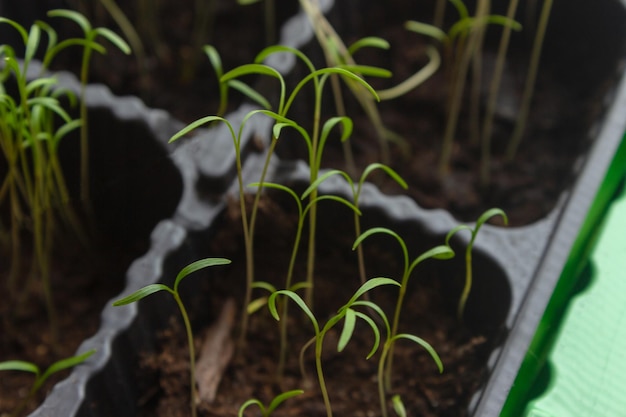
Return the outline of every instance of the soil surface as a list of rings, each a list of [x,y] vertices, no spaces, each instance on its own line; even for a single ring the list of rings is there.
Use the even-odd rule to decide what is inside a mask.
[[[430,343],[439,354],[445,370],[440,375],[434,362],[424,350],[413,343],[401,342],[396,345],[392,394],[401,395],[409,415],[440,417],[465,415],[469,401],[486,377],[486,360],[503,332],[496,322],[487,327],[471,323],[465,324],[457,319],[454,305],[460,289],[458,282],[438,268],[437,260],[424,263],[411,282],[403,310],[400,331],[417,335]],[[278,325],[264,308],[252,316],[245,349],[237,351],[226,369],[214,402],[199,404],[200,416],[236,416],[240,405],[251,398],[258,398],[266,405],[279,393],[292,389],[303,389],[305,393],[284,403],[273,415],[282,416],[326,416],[323,400],[315,378],[314,357],[311,348],[305,352],[307,378],[301,375],[298,364],[298,351],[314,335],[311,323],[291,304],[288,332],[290,348],[283,379],[276,379],[279,339]],[[326,338],[323,351],[323,368],[334,414],[340,416],[380,416],[376,371],[381,349],[369,360],[364,359],[374,343],[372,331],[359,322],[353,338],[344,351],[338,354],[336,347],[341,325],[330,331]],[[355,254],[351,249],[353,229],[347,213],[329,203],[318,236],[318,260],[315,275],[315,313],[321,325],[348,300],[359,285]],[[147,389],[142,399],[144,416],[189,416],[189,372],[186,340],[180,320],[175,315],[169,327],[160,334],[161,348],[154,354],[145,354],[142,364],[146,379],[157,381]],[[294,234],[294,212],[286,206],[265,199],[259,219],[256,252],[256,275],[280,285],[287,268],[287,259],[276,254],[288,253]],[[211,309],[216,317],[225,300],[231,297],[241,302],[245,261],[242,251],[238,206],[232,205],[226,215],[210,249],[212,256],[223,256],[233,260],[232,265],[221,268],[206,289],[211,295]],[[386,246],[364,245],[368,276],[398,276],[401,261],[391,242]],[[390,315],[398,292],[394,289],[383,288],[373,291],[370,297]],[[200,348],[208,327],[197,326],[195,348]],[[300,256],[296,268],[296,282],[305,274],[304,256]],[[231,335],[233,342],[238,333],[237,324]],[[391,395],[386,401],[391,411]],[[188,304],[198,305],[192,298]]]
[[[421,206],[448,209],[461,220],[473,220],[486,209],[497,205],[506,211],[512,225],[528,224],[545,216],[573,180],[576,162],[590,146],[586,133],[602,109],[599,98],[612,81],[612,72],[600,74],[590,90],[572,89],[561,77],[557,66],[540,73],[535,105],[529,128],[514,162],[507,161],[503,155],[514,121],[502,106],[494,130],[490,185],[480,183],[480,147],[470,139],[468,114],[461,115],[448,176],[436,175],[446,111],[440,94],[447,81],[439,74],[422,87],[396,101],[380,104],[380,112],[386,126],[409,141],[410,155],[393,145],[390,163],[409,184],[409,193]],[[430,357],[410,343],[397,345],[394,391],[403,397],[409,415],[438,416],[463,416],[471,395],[485,378],[485,361],[501,333],[499,328],[477,331],[456,320],[452,291],[433,267],[416,282],[405,303],[403,331],[414,332],[432,344],[444,361],[444,375],[439,375]],[[148,52],[142,81],[137,78],[141,65],[110,48],[106,57],[94,57],[91,80],[109,85],[118,94],[138,94],[152,107],[165,108],[185,122],[216,112],[216,79],[204,55],[190,77],[181,64],[195,61],[192,41],[187,37],[194,20],[192,0],[181,2],[161,2],[158,42],[145,44]],[[57,359],[72,355],[80,342],[96,330],[102,305],[121,288],[122,282],[113,282],[69,248],[56,255],[61,262],[52,274],[56,301],[67,314],[59,317],[64,350],[55,353],[48,347],[47,322],[32,323],[46,316],[35,287],[25,308],[16,309],[14,303],[0,303],[2,334],[20,333],[17,339],[2,338],[0,357],[33,361],[43,367]],[[310,323],[294,314],[289,325],[293,348],[282,384],[273,379],[277,355],[277,328],[265,311],[253,316],[248,349],[237,355],[227,370],[216,402],[199,407],[204,416],[235,416],[239,405],[253,396],[267,403],[272,397],[287,389],[306,388],[306,393],[287,402],[275,415],[325,415],[316,383],[302,380],[294,353],[312,336]],[[376,358],[362,360],[371,345],[371,334],[359,332],[343,354],[336,353],[333,342],[325,348],[324,366],[336,415],[378,415],[379,406],[376,388]],[[322,259],[316,267],[316,312],[322,322],[347,300],[358,284],[349,220],[321,227],[317,246]],[[162,351],[155,357],[146,357],[142,365],[147,375],[163,380],[144,395],[145,415],[188,416],[187,364],[170,360],[187,356],[180,324],[176,321],[164,335]],[[417,18],[393,2],[378,19],[364,19],[365,14],[352,13],[359,21],[346,27],[366,30],[360,35],[346,34],[346,44],[364,35],[379,35],[389,40],[393,47],[386,53],[371,52],[358,56],[359,62],[387,67],[394,73],[393,83],[403,79],[424,65],[424,46],[400,27],[406,18]],[[252,19],[244,24],[240,10],[219,1],[222,13],[213,40],[223,57],[226,68],[250,62],[264,44],[260,4],[245,10]],[[287,262],[275,256],[290,251],[294,229],[282,229],[292,212],[267,204],[264,230],[259,232],[258,254],[260,277],[283,277]],[[220,236],[210,254],[234,259],[221,284],[209,286],[216,296],[211,306],[215,317],[224,298],[241,292],[244,260],[239,247],[241,236]],[[348,99],[347,105],[356,127],[351,143],[359,166],[380,160],[378,143],[368,119],[358,112],[358,105]],[[7,411],[25,395],[32,377],[12,372],[0,378],[0,414]],[[399,263],[397,255],[370,247],[368,272],[397,276]],[[524,78],[526,54],[520,53],[521,69],[508,68],[507,78],[514,84],[505,90],[512,98],[513,110],[520,94],[519,80]],[[325,166],[343,167],[343,158],[331,150],[340,147],[329,143]],[[376,291],[375,300],[388,309],[396,292]],[[93,10],[94,24],[115,26],[101,9]],[[58,65],[78,71],[74,52]],[[376,182],[392,193],[401,191],[392,183],[377,177]],[[239,230],[236,209],[223,220]],[[278,149],[285,156],[303,158],[298,149]],[[294,12],[288,7],[279,6],[280,20]],[[93,280],[85,280],[82,260],[93,274]],[[75,292],[84,288],[91,295],[88,302]],[[311,356],[306,359],[310,376],[314,376]],[[127,13],[132,20],[139,12],[129,7]],[[98,260],[119,259],[117,252]],[[395,19],[385,23],[382,16],[395,14]],[[337,289],[333,284],[339,280],[348,283]],[[251,26],[255,35],[252,42],[247,31]],[[206,330],[198,330],[198,345]],[[42,388],[39,402],[51,385]],[[300,259],[297,269],[301,275],[304,267]],[[572,102],[578,106],[563,112]],[[164,337],[176,333],[174,340]]]
[[[407,193],[424,208],[444,208],[463,221],[473,221],[488,208],[500,207],[508,213],[510,224],[517,226],[532,223],[546,216],[575,178],[575,171],[591,143],[587,133],[602,111],[602,97],[614,80],[615,69],[624,49],[623,44],[606,45],[605,54],[597,54],[593,42],[576,32],[577,13],[558,1],[552,16],[527,127],[519,149],[512,160],[505,154],[519,112],[532,42],[530,29],[513,35],[497,106],[491,142],[491,157],[488,181],[480,177],[484,162],[479,136],[484,120],[488,83],[492,79],[499,32],[494,29],[487,33],[481,71],[469,71],[469,79],[480,79],[480,103],[477,108],[468,102],[469,91],[474,84],[468,81],[446,173],[440,171],[442,143],[448,112],[445,98],[451,82],[445,77],[451,65],[445,58],[438,73],[420,87],[397,99],[380,103],[378,107],[384,126],[404,139],[404,146],[390,145],[391,153],[388,162],[381,159],[379,139],[371,122],[348,92],[344,91],[348,115],[354,119],[355,129],[350,142],[357,164],[356,175],[370,162],[386,162],[399,172],[409,185]],[[219,105],[216,78],[206,57],[197,45],[214,44],[220,53],[226,70],[250,62],[266,43],[262,3],[244,7],[225,1],[215,2],[215,19],[206,32],[196,31],[199,16],[208,11],[196,10],[192,0],[180,2],[162,1],[148,18],[137,7],[142,2],[121,4],[125,13],[136,26],[143,40],[146,56],[142,63],[134,56],[128,58],[111,46],[106,56],[93,55],[90,81],[106,83],[117,94],[135,94],[144,99],[149,106],[166,109],[185,123],[216,112]],[[401,82],[426,65],[426,39],[404,29],[403,23],[409,19],[430,22],[433,12],[429,6],[397,0],[384,3],[363,2],[359,13],[350,13],[353,2],[340,2],[329,18],[348,45],[364,36],[378,36],[388,40],[391,46],[386,52],[365,48],[354,56],[358,63],[378,66],[391,70],[393,77],[390,81],[369,80],[376,88],[386,88]],[[323,166],[349,169],[340,146],[331,140],[325,152]],[[118,28],[99,4],[87,7],[81,3],[80,10],[93,20],[93,24]],[[60,54],[57,67],[78,71],[79,47]],[[307,159],[304,145],[283,144],[278,149],[278,153],[288,158]],[[296,2],[277,1],[276,27],[296,11]],[[305,97],[305,103],[296,103],[293,118],[309,121],[312,112]],[[377,182],[388,193],[406,192],[392,182],[381,179]],[[324,57],[314,43],[306,51],[321,67]],[[327,117],[336,116],[336,110],[328,91],[325,107]],[[526,29],[534,26],[521,7],[517,17]],[[602,28],[597,28],[596,42],[603,42],[603,37],[617,38]],[[290,80],[292,86],[307,74],[300,68]],[[231,91],[230,109],[235,108],[242,99]],[[584,63],[577,62],[581,47],[589,57]],[[448,27],[454,22],[455,14],[448,8]],[[581,3],[579,8],[594,16],[596,12]],[[564,33],[573,40],[564,42],[557,33]],[[281,142],[301,142],[300,137]],[[480,129],[471,127],[477,121]],[[362,16],[378,16],[368,20]]]
[[[513,33],[495,112],[491,144],[489,178],[485,183],[481,177],[483,160],[480,136],[483,130],[488,87],[492,78],[499,38],[497,29],[487,33],[480,71],[469,70],[450,158],[444,175],[440,169],[443,136],[447,126],[448,100],[451,91],[449,74],[451,65],[443,52],[440,70],[419,87],[398,98],[378,103],[380,117],[385,127],[400,136],[402,145],[391,143],[389,161],[382,160],[380,140],[372,123],[347,87],[342,91],[348,116],[353,118],[355,127],[349,142],[356,161],[356,176],[371,162],[386,162],[397,171],[409,186],[406,192],[393,181],[382,178],[373,180],[387,192],[409,194],[421,207],[446,209],[461,221],[475,221],[481,213],[492,207],[500,207],[509,215],[510,225],[525,225],[541,219],[551,211],[564,191],[572,185],[581,161],[592,142],[588,133],[603,111],[603,96],[616,80],[616,69],[624,54],[624,44],[601,55],[602,66],[574,66],[578,52],[560,42],[559,33],[572,34],[569,11],[556,4],[551,21],[556,29],[547,37],[527,125],[520,146],[512,160],[506,153],[519,113],[527,73],[532,36],[527,32]],[[369,48],[358,51],[354,57],[357,63],[389,69],[393,75],[390,80],[366,79],[377,89],[391,88],[427,65],[428,39],[406,30],[403,25],[406,20],[430,21],[433,12],[404,1],[384,2],[364,2],[359,13],[350,13],[347,3],[340,3],[330,17],[347,46],[365,36],[378,36],[390,42],[388,51]],[[324,152],[323,166],[350,170],[338,139],[331,138]],[[276,151],[287,158],[305,158],[306,150],[302,140],[294,134],[292,138],[286,137]],[[296,108],[296,118],[307,126],[313,111],[311,102]],[[323,107],[328,118],[337,115],[329,88]],[[478,84],[480,98],[478,107],[469,102],[470,90]],[[310,46],[306,52],[323,60],[319,47]],[[531,27],[520,9],[518,17],[526,27]],[[307,73],[297,68],[293,79],[299,79]],[[599,42],[610,34],[600,31],[595,39]],[[573,46],[585,42],[576,36]],[[571,73],[579,71],[582,75],[577,79]],[[376,20],[362,16],[378,16]],[[450,10],[448,18],[455,18]]]
[[[220,101],[217,76],[202,48],[206,45],[213,45],[220,55],[224,72],[240,65],[250,63],[258,52],[276,37],[282,23],[297,11],[297,2],[276,0],[274,24],[266,26],[263,2],[244,6],[229,0],[202,2],[190,0],[151,2],[119,2],[119,6],[134,26],[142,42],[143,54],[134,53],[128,57],[107,42],[107,55],[94,54],[90,74],[90,82],[106,84],[116,94],[142,97],[149,107],[166,109],[183,122],[189,122],[218,111]],[[91,3],[78,2],[77,9],[89,17],[93,25],[110,27],[123,36],[121,30],[99,2]],[[80,48],[64,51],[57,61],[56,68],[70,70],[79,74]],[[228,110],[234,110],[241,102],[241,98],[235,91],[231,91]],[[60,26],[61,22],[54,20],[55,26],[79,36],[74,27]]]
[[[124,283],[125,270],[137,252],[124,250],[119,244],[115,245],[103,241],[97,251],[76,244],[76,240],[69,239],[55,247],[50,276],[58,327],[58,339],[54,342],[42,291],[40,275],[33,276],[27,286],[32,259],[28,250],[23,253],[22,278],[17,293],[0,303],[0,360],[20,360],[34,363],[43,371],[55,361],[73,356],[81,343],[96,332],[100,324],[100,313],[109,299],[122,290]],[[34,375],[24,372],[5,371],[0,378],[0,416],[9,416],[27,395],[34,381]],[[32,411],[41,403],[55,383],[68,375],[69,369],[53,375],[42,387],[20,416]],[[0,272],[0,283],[3,289],[7,287],[8,263],[3,263]]]

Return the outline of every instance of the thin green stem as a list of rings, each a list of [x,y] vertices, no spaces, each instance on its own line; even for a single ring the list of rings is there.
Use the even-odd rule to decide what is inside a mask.
[[[480,141],[480,112],[481,106],[480,104],[481,94],[483,54],[482,51],[487,25],[480,25],[476,27],[473,35],[476,39],[472,61],[472,82],[470,94],[470,99],[469,110],[470,114],[469,121],[469,128],[470,142],[474,145],[478,145]],[[479,0],[476,12],[476,19],[484,19],[489,15],[491,6],[490,0]]]
[[[385,380],[389,377],[385,375],[385,366],[390,348],[390,338],[385,343],[382,350],[380,359],[379,359],[377,375],[378,375],[378,391],[381,410],[382,417],[386,417],[388,416],[386,400]]]
[[[445,12],[447,1],[448,0],[437,0],[435,11],[433,19],[433,25],[439,28],[442,28],[444,22]]]
[[[89,64],[91,53],[91,48],[86,47],[83,54],[81,69],[80,107],[80,117],[83,122],[81,126],[80,136],[81,150],[80,172],[81,178],[80,194],[82,202],[88,207],[90,204],[90,191],[89,158],[88,123],[88,115],[87,106],[85,101],[86,97],[86,88],[88,80]]]
[[[252,285],[254,281],[254,235],[258,209],[264,183],[268,173],[270,159],[274,152],[277,142],[277,138],[272,138],[261,174],[258,189],[253,201],[249,223],[244,219],[246,216],[245,202],[243,190],[243,180],[241,177],[241,161],[239,161],[238,169],[240,193],[240,202],[242,209],[242,220],[244,224],[244,237],[246,242],[246,257],[247,261],[246,270],[246,279],[247,283],[242,315],[242,327],[239,342],[239,347],[244,347],[246,343],[245,341],[248,325],[248,321],[247,307],[251,301],[252,297]]]
[[[504,69],[505,61],[512,31],[512,28],[505,24],[498,49],[496,61],[492,78],[489,89],[489,95],[485,112],[481,143],[481,182],[484,187],[490,182],[491,156],[491,143],[493,127],[493,122],[502,76]],[[507,19],[513,19],[518,6],[518,0],[510,0],[507,12]]]
[[[461,296],[458,307],[458,316],[460,320],[463,316],[467,300],[472,286],[472,246],[468,245],[465,255],[466,269],[466,278],[464,287]]]
[[[283,306],[283,319],[280,324],[280,352],[278,369],[277,373],[279,377],[283,375],[286,360],[288,345],[287,328],[288,322],[287,318],[288,316],[289,300],[285,299]],[[300,243],[304,219],[301,212],[301,215],[298,221],[298,227],[290,261],[287,275],[285,288],[290,289],[296,258]]]
[[[311,193],[309,198],[312,204],[311,205],[309,215],[309,233],[307,263],[306,280],[308,284],[305,293],[305,301],[309,306],[313,306],[314,280],[316,244],[316,233],[317,205],[316,200],[318,196],[318,192],[316,187]],[[311,149],[309,158],[310,174],[310,183],[313,183],[318,177],[321,160],[321,155],[318,156],[318,152],[322,152],[319,148],[319,137],[321,114],[321,92],[317,78],[314,80],[315,86],[315,99],[313,123],[313,130],[311,138]]]
[[[191,413],[192,417],[196,417],[197,415],[196,396],[195,379],[195,352],[192,329],[187,311],[177,291],[172,291],[171,294],[173,295],[181,313],[187,335],[190,369],[190,386],[191,400],[190,398]]]
[[[326,386],[323,372],[321,359],[322,355],[322,350],[323,340],[325,332],[324,331],[316,337],[315,348],[315,356],[316,372],[317,372],[320,389],[322,394],[326,410],[327,417],[332,417],[332,410],[329,396],[328,391]]]
[[[397,302],[396,303],[392,325],[391,330],[391,337],[397,336],[397,332],[399,324],[399,320],[406,291],[406,286],[409,277],[406,272],[402,279]],[[384,380],[385,386],[387,390],[391,390],[391,382],[393,365],[394,347],[392,344],[389,349],[385,367],[386,367]]]
[[[531,57],[519,112],[514,131],[510,140],[506,155],[509,160],[514,158],[524,133],[530,110],[530,106],[533,98],[536,80],[542,51],[543,43],[551,11],[553,0],[544,0],[542,9],[532,50]]]

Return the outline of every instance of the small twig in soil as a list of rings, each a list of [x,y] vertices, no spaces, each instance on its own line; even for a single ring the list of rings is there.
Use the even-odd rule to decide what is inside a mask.
[[[196,369],[196,381],[198,389],[197,403],[205,402],[212,403],[215,399],[218,387],[224,372],[231,360],[234,350],[234,344],[231,335],[233,326],[235,319],[235,303],[233,299],[228,299],[222,308],[219,318],[208,331],[205,336],[198,358]]]

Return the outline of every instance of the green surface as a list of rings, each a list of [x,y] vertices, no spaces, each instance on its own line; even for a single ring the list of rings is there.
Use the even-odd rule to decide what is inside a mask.
[[[573,248],[503,409],[501,417],[513,417],[626,416],[626,210],[626,193],[622,188],[616,199],[611,203],[626,172],[626,141],[622,141],[600,189],[597,194]]]
[[[524,415],[530,417],[583,416],[622,417],[626,415],[626,304],[624,296],[626,292],[626,194],[622,193],[621,198],[613,203],[590,259],[590,280],[586,288],[572,299],[549,355],[549,385],[543,393],[528,404]]]

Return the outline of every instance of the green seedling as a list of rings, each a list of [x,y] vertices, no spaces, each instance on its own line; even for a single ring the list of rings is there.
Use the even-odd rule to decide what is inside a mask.
[[[328,66],[346,65],[356,65],[349,49],[320,10],[317,2],[309,0],[300,0],[301,7],[307,14],[314,30],[319,44],[322,48]],[[379,140],[383,162],[387,163],[389,159],[388,141],[391,137],[390,132],[385,128],[379,113],[371,98],[361,86],[350,81],[345,81],[351,92],[357,100],[372,122]],[[337,77],[332,77],[332,85],[335,102],[339,115],[346,115],[343,100]],[[351,153],[346,154],[349,172],[355,170]],[[389,47],[388,42],[378,42],[374,44],[370,43],[367,45],[385,49]],[[353,48],[353,52],[362,47],[357,43],[357,47]],[[349,152],[349,147],[344,146],[344,150]]]
[[[307,14],[315,32],[316,37],[323,51],[328,66],[346,65],[357,66],[353,54],[364,46],[388,50],[389,44],[385,40],[373,37],[364,38],[347,47],[329,22],[320,10],[317,2],[312,0],[300,0],[301,7]],[[403,147],[408,154],[407,145],[403,138],[387,129],[384,125],[375,103],[364,88],[348,80],[344,80],[349,88],[351,93],[357,100],[374,127],[380,145],[382,162],[388,164],[390,160],[388,142],[393,142]],[[428,52],[430,61],[428,65],[411,77],[397,86],[380,92],[379,99],[389,99],[394,98],[416,87],[433,74],[439,64],[437,51],[432,47]],[[335,75],[332,80],[333,93],[338,114],[342,116],[346,114],[344,108],[342,94]],[[352,173],[356,171],[353,162],[350,149],[346,143],[344,147],[348,172]],[[390,72],[387,77],[391,76]]]
[[[16,22],[0,17],[0,23],[12,26],[21,36],[25,46],[24,61],[18,61],[12,48],[7,45],[0,46],[0,54],[4,63],[0,76],[0,151],[7,163],[7,169],[0,185],[0,206],[7,208],[11,225],[2,229],[10,230],[11,266],[7,283],[9,291],[19,303],[27,295],[32,277],[40,275],[47,310],[50,322],[52,344],[56,349],[56,314],[49,278],[49,268],[54,240],[58,229],[58,219],[63,220],[84,243],[84,237],[77,217],[69,204],[69,195],[57,151],[61,140],[73,130],[81,126],[81,121],[72,119],[61,104],[61,99],[67,99],[71,105],[77,101],[70,92],[58,88],[56,78],[44,75],[29,81],[26,76],[32,60],[42,43],[44,33],[48,35],[46,57],[56,45],[56,33],[43,22],[32,25],[28,31]],[[23,245],[22,241],[26,229],[32,233],[34,259],[29,279],[22,284],[21,294],[18,290],[18,278],[21,274],[20,268]],[[6,83],[14,83],[16,92],[13,96],[7,92]]]
[[[378,364],[377,377],[378,390],[382,416],[387,417],[387,410],[384,379],[386,362],[394,344],[400,340],[407,340],[412,341],[426,350],[433,359],[440,373],[443,371],[443,366],[440,358],[432,346],[420,337],[411,334],[401,333],[391,337],[391,328],[387,316],[382,309],[376,304],[368,300],[357,300],[350,304],[352,308],[360,306],[366,308],[371,314],[376,313],[383,325],[385,330],[385,338]],[[350,339],[354,329],[356,314],[349,316],[347,314],[344,326],[338,346],[338,351],[342,350]],[[398,414],[400,409],[404,407],[400,398],[397,394],[392,400],[394,408]],[[374,352],[380,343],[380,332],[376,329],[374,332],[376,338]],[[365,299],[368,294],[367,292],[363,296]],[[370,327],[375,328],[369,321]]]
[[[384,234],[389,235],[396,239],[400,245],[403,254],[404,266],[400,286],[398,298],[396,303],[390,336],[390,339],[394,339],[398,333],[398,326],[404,298],[408,287],[408,281],[413,271],[419,264],[428,259],[433,259],[444,260],[452,258],[454,254],[453,250],[447,245],[442,245],[436,246],[424,252],[412,261],[410,261],[407,246],[403,239],[395,232],[387,228],[377,227],[368,230],[358,237],[353,246],[355,250],[364,240],[373,235],[378,234]],[[391,388],[391,378],[393,359],[393,344],[390,349],[386,365],[385,384],[389,391]]]
[[[43,373],[37,365],[30,362],[18,360],[13,360],[0,362],[0,371],[19,371],[31,373],[35,375],[35,380],[27,395],[10,415],[12,417],[16,417],[20,414],[46,381],[53,375],[64,370],[78,365],[82,363],[95,353],[95,350],[90,350],[79,355],[57,361],[48,367]]]
[[[542,51],[543,43],[552,8],[553,0],[544,0],[536,32],[531,54],[531,60],[529,66],[520,108],[514,131],[510,140],[507,150],[507,156],[510,160],[515,156],[525,130],[526,125],[534,92],[538,69]]]
[[[272,400],[268,406],[265,406],[260,400],[256,399],[251,399],[245,402],[240,408],[238,414],[239,417],[243,417],[246,409],[252,406],[256,406],[259,408],[262,417],[270,417],[273,411],[283,403],[287,400],[293,397],[300,395],[304,393],[304,391],[300,389],[291,390],[278,395]]]
[[[382,416],[388,417],[385,392],[385,365],[393,351],[393,347],[398,340],[407,340],[413,342],[427,351],[434,361],[439,372],[443,373],[443,365],[439,356],[431,345],[423,339],[411,334],[401,333],[389,338],[383,346],[382,352],[379,360],[378,373],[378,387]],[[399,394],[392,397],[392,403],[394,410],[398,416],[406,416],[406,410]]]
[[[361,214],[358,208],[354,205],[341,197],[334,195],[327,195],[317,196],[309,201],[304,207],[302,203],[308,196],[321,182],[317,182],[308,187],[300,198],[290,187],[279,184],[265,182],[265,187],[280,190],[292,196],[297,205],[298,213],[298,221],[295,240],[290,258],[286,280],[285,284],[285,288],[293,291],[292,286],[292,281],[295,264],[300,244],[305,219],[312,207],[322,200],[330,200],[335,201],[344,205],[353,211],[356,218]],[[288,302],[283,306],[282,315],[284,319],[281,323],[281,340],[280,357],[278,369],[278,376],[282,375],[286,358],[287,346],[287,328]],[[298,288],[309,288],[314,285],[312,281],[308,280]],[[259,187],[260,183],[254,183],[250,186]],[[269,287],[265,289],[271,290]]]
[[[56,9],[48,12],[48,16],[65,18],[76,23],[83,30],[84,38],[67,39],[54,46],[44,60],[44,65],[60,51],[72,45],[81,46],[83,50],[80,77],[81,86],[80,97],[80,118],[83,122],[81,129],[81,198],[86,205],[90,201],[89,183],[89,155],[88,132],[88,117],[87,108],[85,100],[86,89],[90,66],[91,56],[94,51],[101,53],[106,53],[105,48],[96,41],[100,37],[105,38],[112,44],[126,54],[132,53],[130,47],[119,35],[107,28],[103,27],[94,28],[86,17],[76,11],[63,9]]]
[[[315,363],[318,382],[324,401],[327,417],[332,417],[332,409],[328,392],[325,382],[321,359],[324,338],[330,329],[343,320],[344,326],[338,342],[337,351],[342,351],[350,340],[357,318],[362,319],[373,331],[375,338],[373,347],[367,356],[369,358],[374,355],[380,344],[380,333],[375,323],[370,317],[359,311],[354,309],[353,306],[364,305],[370,308],[381,308],[370,302],[358,300],[361,296],[375,288],[385,285],[399,285],[395,280],[380,277],[370,279],[356,291],[349,301],[338,310],[337,314],[330,318],[322,328],[318,321],[303,299],[297,294],[288,290],[280,290],[271,294],[268,300],[268,306],[271,314],[276,320],[280,320],[277,305],[277,297],[281,294],[292,299],[301,309],[313,324],[315,335],[308,343],[303,346],[300,356],[300,363],[301,369],[304,375],[303,352],[313,343],[315,347]]]
[[[459,19],[445,34],[443,41],[444,48],[448,63],[448,77],[451,88],[451,93],[449,97],[447,121],[443,139],[442,150],[439,166],[439,171],[443,176],[448,172],[451,155],[452,145],[457,126],[465,83],[470,65],[474,61],[474,72],[478,78],[482,46],[485,31],[487,26],[495,24],[515,30],[521,30],[521,25],[505,16],[489,15],[487,4],[481,1],[475,16],[471,16],[461,0],[450,0],[455,7],[459,15]],[[474,85],[474,101],[477,99],[478,85]],[[476,113],[473,122],[476,127],[477,116]],[[479,84],[479,79],[475,80],[475,84]],[[475,102],[474,107],[478,108]]]
[[[231,264],[230,260],[222,258],[206,258],[194,262],[183,268],[178,274],[172,287],[159,283],[146,286],[125,297],[114,302],[113,306],[120,306],[130,304],[138,301],[148,296],[157,292],[164,291],[172,295],[180,311],[184,324],[187,336],[190,367],[190,404],[192,417],[196,417],[197,413],[195,379],[195,350],[193,340],[193,334],[188,314],[184,304],[180,296],[178,289],[180,282],[192,273],[208,267],[222,265]]]
[[[135,55],[139,73],[145,76],[148,69],[148,62],[146,58],[146,53],[144,44],[138,32],[133,24],[115,1],[116,0],[99,0],[102,5],[113,19],[122,32],[125,37],[128,41],[132,50]],[[145,15],[141,15],[143,19]]]
[[[395,394],[392,398],[392,402],[394,410],[398,416],[399,417],[407,417],[407,414],[406,409],[402,400],[400,396]]]
[[[334,118],[328,121],[320,128],[322,90],[328,77],[333,74],[340,74],[346,78],[362,84],[376,97],[375,90],[355,73],[357,69],[350,67],[327,68],[316,70],[309,59],[301,52],[292,48],[281,46],[272,46],[264,49],[256,58],[254,63],[240,66],[222,75],[220,82],[240,91],[266,108],[252,111],[244,117],[237,133],[225,119],[218,116],[209,116],[196,120],[173,136],[169,142],[176,140],[197,128],[218,121],[226,122],[233,138],[235,146],[238,182],[246,251],[246,277],[247,287],[244,308],[250,303],[252,286],[254,281],[253,254],[254,233],[260,197],[270,163],[281,132],[287,126],[296,130],[307,141],[312,183],[318,175],[323,147],[333,126],[341,126],[346,130],[351,131],[351,121],[346,118]],[[248,120],[259,113],[274,120],[275,124],[259,180],[259,190],[256,194],[252,204],[249,221],[245,205],[243,182],[241,168],[241,141],[243,129]],[[280,52],[293,54],[304,62],[310,73],[301,80],[288,96],[284,77],[276,70],[261,63],[269,55]],[[309,83],[313,83],[315,94],[315,113],[311,136],[304,128],[288,118],[287,114],[297,95]],[[277,111],[267,109],[270,105],[268,100],[239,79],[247,76],[265,76],[277,80],[280,86]],[[315,232],[309,234],[309,261],[308,281],[312,283],[315,247]],[[244,344],[245,336],[247,332],[247,315],[244,310],[241,329],[240,346]],[[310,210],[310,230],[315,231],[316,208],[314,203]],[[381,74],[376,68],[358,67],[358,73]],[[312,298],[312,289],[309,289],[307,299]],[[311,200],[315,200],[315,191],[311,196]]]
[[[351,188],[354,205],[358,210],[362,190],[366,180],[374,171],[381,170],[386,174],[403,188],[407,189],[408,185],[399,175],[396,171],[384,164],[380,163],[370,163],[363,171],[356,185],[349,174],[340,170],[330,170],[319,176],[315,182],[313,182],[303,194],[303,198],[309,194],[311,189],[317,189],[321,183],[325,181],[332,176],[338,175],[344,178]],[[357,246],[357,250],[359,273],[361,284],[365,284],[366,276],[363,251],[361,246]],[[355,233],[356,237],[361,236],[361,231],[360,212],[354,211],[354,217]]]
[[[490,84],[482,131],[481,146],[481,181],[484,187],[490,182],[491,154],[491,140],[494,116],[498,96],[508,48],[512,30],[511,26],[504,26],[499,45],[492,79]],[[515,15],[518,5],[518,0],[510,0],[507,12],[506,17],[512,20]]]
[[[490,219],[496,216],[501,216],[506,226],[508,223],[508,218],[503,210],[497,208],[493,208],[480,215],[473,229],[467,225],[459,225],[452,229],[447,235],[445,241],[448,246],[451,239],[457,232],[464,230],[468,230],[471,235],[465,253],[465,272],[466,270],[465,284],[458,305],[458,315],[459,319],[462,319],[465,309],[466,303],[472,287],[472,251],[474,242],[482,225],[486,223]]]

